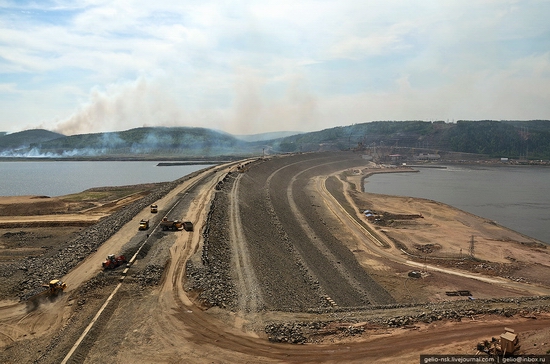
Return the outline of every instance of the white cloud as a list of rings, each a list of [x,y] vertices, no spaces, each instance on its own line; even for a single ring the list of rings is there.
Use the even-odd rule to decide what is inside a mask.
[[[411,47],[404,43],[398,34],[390,34],[374,34],[367,37],[362,37],[350,36],[338,43],[332,46],[329,52],[332,57],[339,58],[361,59],[365,57],[381,55],[386,54],[390,54],[401,49],[406,49]]]
[[[18,93],[21,91],[17,90],[17,84],[15,83],[0,83],[0,93]]]
[[[311,130],[372,120],[443,119],[507,119],[548,118],[549,92],[549,26],[550,5],[536,0],[506,2],[490,0],[468,2],[455,0],[406,2],[395,0],[336,1],[330,0],[313,1],[269,0],[226,2],[202,0],[179,2],[165,0],[103,0],[71,1],[58,0],[25,4],[3,1],[0,5],[0,90],[11,97],[0,101],[0,130],[12,130],[18,125],[34,125],[74,132],[85,132],[136,127],[143,125],[187,125],[213,127],[236,133],[253,133],[286,129]]]

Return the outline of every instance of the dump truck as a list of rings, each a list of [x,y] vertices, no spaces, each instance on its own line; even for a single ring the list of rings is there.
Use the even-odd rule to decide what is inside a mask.
[[[150,212],[153,213],[157,213],[158,211],[158,206],[156,204],[152,204],[150,207]]]
[[[127,261],[124,255],[116,256],[113,254],[111,254],[107,256],[106,260],[102,263],[102,267],[105,269],[114,269],[126,263],[127,263]]]
[[[183,230],[183,224],[181,221],[177,220],[170,220],[166,217],[164,217],[160,224],[161,226],[163,231],[170,230],[175,231],[179,230]]]
[[[147,230],[149,227],[149,220],[142,219],[140,222],[139,226],[139,230]]]
[[[47,294],[52,295],[50,296],[55,296],[63,292],[66,287],[66,284],[60,280],[56,279],[52,280],[47,284],[44,284],[43,287],[47,288]]]
[[[193,223],[189,221],[185,221],[184,223],[183,221],[183,227],[185,231],[193,231]]]

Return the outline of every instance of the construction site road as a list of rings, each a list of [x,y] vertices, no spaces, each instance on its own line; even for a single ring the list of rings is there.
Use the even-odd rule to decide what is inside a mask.
[[[0,303],[0,362],[71,363],[343,363],[417,363],[421,354],[474,354],[476,342],[499,334],[506,325],[521,333],[525,343],[547,343],[550,318],[540,303],[517,299],[404,304],[403,296],[416,288],[430,293],[442,287],[438,271],[424,281],[403,279],[405,259],[390,239],[379,244],[352,228],[354,218],[343,213],[349,204],[343,192],[323,187],[326,177],[347,169],[366,166],[361,156],[351,153],[321,153],[246,161],[246,167],[230,165],[217,166],[188,178],[156,203],[161,209],[154,219],[147,207],[62,278],[68,285],[65,294],[31,308],[12,300]],[[121,270],[101,271],[101,263],[106,255],[131,248],[143,247],[124,277]],[[194,231],[162,231],[155,229],[156,221],[166,215],[194,223]],[[285,332],[299,327],[311,333],[305,346],[276,342],[293,336]],[[471,284],[491,292],[518,293],[519,289],[499,286],[499,280]],[[140,219],[152,219],[150,231],[137,231]],[[452,281],[464,286],[471,278],[458,276]],[[396,251],[394,256],[383,256],[388,251]]]

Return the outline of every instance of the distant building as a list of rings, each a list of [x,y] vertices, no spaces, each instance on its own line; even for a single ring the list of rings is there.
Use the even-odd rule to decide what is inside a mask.
[[[390,157],[392,162],[397,162],[401,160],[403,158],[402,155],[398,154],[393,154],[388,156]]]
[[[438,154],[422,153],[421,153],[415,158],[418,160],[438,160],[442,157]]]

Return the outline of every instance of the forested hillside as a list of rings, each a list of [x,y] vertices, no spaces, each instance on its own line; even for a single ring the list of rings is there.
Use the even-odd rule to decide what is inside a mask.
[[[455,123],[415,121],[386,121],[365,123],[327,129],[317,132],[307,133],[284,138],[278,141],[278,148],[285,152],[308,151],[317,149],[321,146],[332,147],[340,150],[374,146],[386,146],[420,148],[457,152],[482,154],[492,157],[527,158],[536,159],[550,159],[550,121],[546,120],[526,121],[491,121],[459,121]]]
[[[294,152],[305,152],[335,150],[363,150],[376,147],[409,148],[427,151],[442,151],[480,154],[490,157],[505,157],[519,159],[550,160],[550,120],[520,121],[487,121],[459,121],[455,123],[416,121],[383,121],[355,124],[268,140],[255,136],[256,142],[248,142],[229,134],[204,128],[176,127],[146,127],[117,132],[100,133],[65,136],[44,130],[30,130],[12,134],[0,135],[0,157],[72,157],[145,158],[210,158],[241,157]]]

